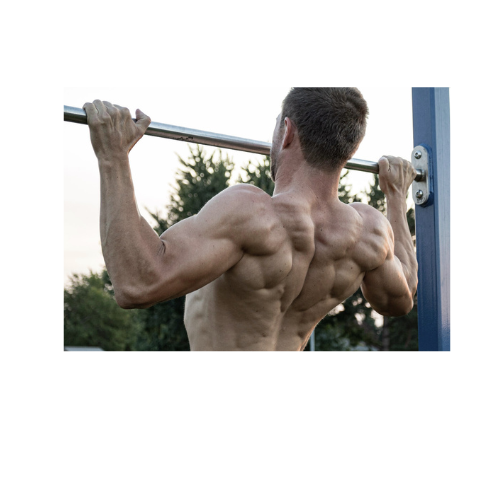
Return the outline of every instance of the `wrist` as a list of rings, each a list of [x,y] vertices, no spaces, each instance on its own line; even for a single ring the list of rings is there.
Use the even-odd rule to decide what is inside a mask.
[[[121,164],[129,164],[128,153],[118,153],[116,154],[112,154],[100,155],[97,157],[99,166],[99,168],[106,168],[119,166]]]
[[[399,191],[392,191],[387,194],[386,195],[387,203],[392,205],[397,204],[402,204],[406,205],[407,194]]]
[[[406,195],[399,193],[387,197],[387,214],[392,223],[393,222],[400,217],[402,217],[406,223],[406,218],[407,206]]]

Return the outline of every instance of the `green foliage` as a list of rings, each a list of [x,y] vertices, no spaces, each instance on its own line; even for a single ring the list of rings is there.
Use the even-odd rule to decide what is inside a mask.
[[[72,274],[70,286],[64,290],[64,344],[68,346],[86,346],[101,347],[104,351],[125,350],[133,350],[140,330],[140,323],[138,319],[138,311],[120,309],[114,300],[106,270],[100,275],[91,271],[89,275],[82,275]]]
[[[270,166],[270,156],[264,156],[262,160],[256,163],[249,161],[247,165],[242,167],[243,176],[241,173],[238,182],[241,183],[249,183],[261,189],[272,196],[273,194],[275,185],[271,177]]]
[[[228,187],[234,164],[227,154],[223,156],[220,150],[214,151],[209,157],[201,145],[196,145],[196,149],[189,147],[190,157],[185,161],[178,155],[181,166],[176,175],[176,181],[175,192],[170,203],[167,207],[167,215],[164,219],[157,213],[149,212],[156,222],[155,230],[160,234],[174,224],[198,213],[209,200]]]
[[[355,194],[351,194],[352,186],[348,182],[348,176],[349,172],[347,169],[341,176],[339,181],[338,194],[339,200],[347,204],[355,202],[361,202],[361,198]]]
[[[368,199],[368,204],[385,214],[386,214],[386,200],[385,195],[380,188],[378,175],[373,174],[372,180],[367,191],[365,191],[365,195],[367,195]]]
[[[189,351],[190,347],[183,319],[184,317],[184,311],[185,297],[180,297],[169,301],[160,303],[155,305],[148,309],[141,310],[140,312],[142,323],[142,331],[137,341],[136,349],[146,351]]]
[[[389,341],[387,347],[388,350],[395,351],[418,351],[418,319],[417,296],[416,294],[414,301],[414,306],[412,310],[408,315],[399,317],[391,317],[385,318],[387,325]]]

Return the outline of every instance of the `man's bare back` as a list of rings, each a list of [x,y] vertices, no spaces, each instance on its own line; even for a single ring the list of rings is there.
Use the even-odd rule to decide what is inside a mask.
[[[406,220],[406,193],[416,174],[408,162],[390,156],[379,161],[381,189],[387,194],[388,218],[368,205],[357,203],[346,205],[339,201],[337,194],[340,170],[331,171],[311,167],[304,157],[296,126],[289,118],[278,116],[271,153],[273,178],[277,186],[272,197],[254,186],[238,185],[227,189],[215,197],[196,215],[174,225],[159,238],[137,211],[127,154],[141,137],[151,120],[138,109],[136,125],[131,119],[128,110],[100,101],[85,105],[93,146],[99,161],[101,176],[101,238],[106,264],[113,283],[118,304],[125,308],[145,308],[162,301],[186,295],[185,322],[192,350],[303,350],[315,325],[330,311],[361,287],[365,297],[376,311],[386,315],[406,315],[412,307],[417,283],[414,250]]]
[[[272,197],[252,186],[233,187],[235,195],[253,207],[260,205],[254,223],[259,226],[254,244],[233,267],[211,283],[189,294],[186,299],[185,320],[191,347],[195,350],[303,350],[314,327],[324,316],[358,289],[365,272],[381,265],[386,256],[369,254],[365,247],[369,238],[379,239],[374,244],[384,248],[384,234],[373,235],[372,225],[367,227],[360,204],[346,205],[337,200],[327,205],[299,199],[292,192]]]

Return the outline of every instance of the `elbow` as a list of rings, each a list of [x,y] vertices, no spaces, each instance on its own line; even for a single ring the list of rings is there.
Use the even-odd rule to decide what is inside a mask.
[[[115,290],[115,299],[118,306],[123,309],[145,309],[151,307],[155,303],[151,303],[144,300],[145,295],[137,292],[131,289],[120,288]]]
[[[166,281],[155,274],[153,274],[146,279],[130,281],[119,286],[115,286],[115,298],[119,307],[123,309],[147,309],[158,303],[175,298],[171,291],[171,287],[166,285]]]
[[[412,310],[413,308],[413,300],[411,304],[409,307],[408,307],[395,310],[393,314],[392,314],[389,316],[396,317],[400,317],[408,315]]]
[[[115,288],[115,299],[118,306],[123,309],[133,309],[137,308],[137,302],[134,295],[128,291],[127,291],[122,288]]]
[[[123,309],[147,309],[161,302],[175,298],[174,296],[169,296],[164,293],[160,294],[150,289],[143,288],[131,289],[133,288],[126,289],[122,288],[115,291],[115,298],[119,307]]]
[[[398,317],[404,316],[409,314],[412,310],[414,305],[413,298],[412,296],[408,296],[395,301],[390,309],[389,314],[384,314],[385,316]]]
[[[389,300],[381,307],[376,308],[372,306],[377,312],[383,316],[392,317],[399,317],[404,316],[408,314],[412,311],[414,304],[413,300],[413,296],[407,295],[409,296],[400,297]]]

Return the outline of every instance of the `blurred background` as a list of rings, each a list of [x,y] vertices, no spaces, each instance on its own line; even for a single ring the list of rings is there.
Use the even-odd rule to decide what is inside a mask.
[[[100,245],[99,228],[99,174],[87,126],[71,123],[64,123],[64,345],[67,350],[85,347],[106,350],[190,350],[183,322],[184,297],[156,305],[146,310],[122,310],[114,302],[113,288],[106,271]],[[142,214],[159,234],[175,223],[198,212],[208,200],[230,185],[241,182],[249,182],[272,194],[273,184],[269,175],[269,159],[265,156],[145,136],[132,150],[130,159],[137,200]],[[77,107],[98,98],[130,108],[132,115],[138,107],[154,121],[269,142],[288,87],[249,88],[241,87],[184,87],[180,88],[65,88],[64,104]],[[327,315],[315,329],[314,350],[418,350],[417,303],[410,315],[399,318],[384,318],[374,312],[359,291]],[[356,155],[360,159],[376,161],[385,154],[409,158],[413,148],[411,87],[359,87],[371,109],[366,136]],[[379,188],[377,176],[368,173],[344,170],[338,195],[343,202],[364,201],[385,213],[385,199]],[[414,236],[414,204],[409,195],[407,216],[411,232]]]

